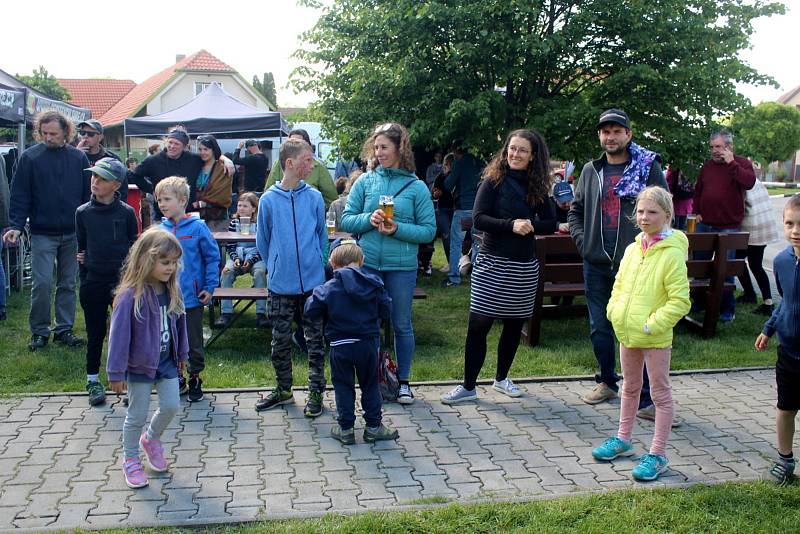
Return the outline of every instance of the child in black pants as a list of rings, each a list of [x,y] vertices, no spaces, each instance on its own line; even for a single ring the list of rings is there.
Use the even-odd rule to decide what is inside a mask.
[[[361,390],[361,401],[366,425],[363,436],[365,442],[397,439],[398,432],[382,423],[382,402],[378,380],[378,351],[381,319],[389,318],[391,300],[379,278],[361,271],[364,260],[363,252],[354,240],[340,240],[333,245],[329,261],[334,270],[334,277],[323,285],[317,287],[305,305],[305,316],[312,318],[323,318],[325,322],[325,335],[330,344],[330,365],[336,403],[338,424],[331,429],[331,436],[345,444],[355,444],[355,373]]]
[[[138,229],[137,222],[133,208],[121,201],[118,191],[127,171],[121,161],[108,157],[99,160],[88,170],[92,172],[91,187],[91,200],[77,208],[75,215],[78,249],[77,260],[80,265],[80,301],[84,314],[88,339],[86,356],[87,384],[88,399],[91,406],[102,404],[105,400],[105,388],[99,379],[102,348],[107,328],[108,311],[113,302],[113,292],[119,281],[119,273],[130,248],[137,237]]]

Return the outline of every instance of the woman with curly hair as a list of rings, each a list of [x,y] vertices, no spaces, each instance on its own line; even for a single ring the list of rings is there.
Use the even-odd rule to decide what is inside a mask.
[[[551,234],[555,229],[555,213],[548,199],[551,179],[549,171],[549,153],[544,140],[536,131],[521,129],[510,132],[503,146],[487,167],[477,193],[473,211],[474,228],[484,233],[483,243],[473,265],[470,310],[465,350],[465,375],[463,383],[441,397],[442,403],[453,404],[476,400],[476,382],[486,356],[488,334],[495,320],[502,319],[503,327],[497,350],[498,360],[493,389],[515,398],[523,393],[507,376],[520,341],[521,330],[525,320],[532,315],[538,282],[539,266],[536,256],[535,234]]]
[[[430,193],[424,181],[419,180],[415,174],[415,165],[408,133],[402,125],[395,123],[386,123],[377,125],[364,144],[362,159],[372,163],[372,170],[360,176],[351,189],[341,220],[342,230],[359,235],[359,243],[365,255],[363,270],[381,278],[392,300],[391,311],[400,386],[398,403],[411,404],[414,399],[409,383],[411,364],[415,348],[415,341],[411,318],[412,300],[416,282],[418,244],[432,241],[436,229],[435,214]]]

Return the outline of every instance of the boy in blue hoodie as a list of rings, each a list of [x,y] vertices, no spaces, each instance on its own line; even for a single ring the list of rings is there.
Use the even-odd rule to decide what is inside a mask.
[[[267,410],[279,405],[293,402],[291,346],[291,325],[295,312],[300,312],[309,358],[309,394],[304,413],[307,417],[317,417],[323,411],[322,396],[325,386],[324,363],[324,347],[321,318],[311,319],[302,315],[304,304],[316,287],[324,283],[324,258],[328,243],[324,202],[320,192],[307,185],[304,181],[310,174],[314,164],[311,146],[303,140],[289,139],[280,147],[280,164],[283,170],[282,180],[269,188],[260,198],[257,221],[256,242],[259,253],[267,262],[269,295],[268,300],[268,314],[272,322],[271,356],[277,379],[277,386],[271,394],[256,403],[256,411]]]
[[[188,384],[183,376],[179,377],[181,394],[188,392],[188,401],[193,402],[203,400],[202,381],[199,375],[204,370],[203,315],[204,306],[210,302],[214,288],[218,286],[220,257],[219,248],[206,224],[196,215],[187,215],[185,210],[190,196],[189,186],[185,178],[173,176],[161,180],[156,186],[155,193],[159,209],[164,216],[160,227],[174,234],[180,242],[183,251],[182,266],[180,274],[180,285],[185,307],[189,347],[189,377]]]
[[[381,279],[361,270],[364,263],[364,253],[354,240],[341,240],[333,245],[330,260],[335,276],[323,285],[316,288],[305,304],[305,317],[325,319],[325,334],[331,346],[330,353],[331,376],[334,387],[338,425],[331,428],[331,436],[345,444],[355,444],[355,401],[354,372],[358,379],[365,422],[364,441],[369,442],[398,439],[398,432],[382,423],[381,411],[382,403],[378,380],[378,351],[381,319],[389,319],[391,301]]]
[[[792,449],[796,416],[800,407],[800,259],[800,194],[794,194],[784,207],[784,234],[790,245],[774,258],[774,272],[778,289],[782,300],[765,324],[762,332],[756,340],[755,347],[762,351],[767,349],[769,338],[777,332],[779,343],[777,350],[776,376],[777,390],[777,409],[776,420],[778,457],[768,473],[781,485],[793,480],[796,462]]]

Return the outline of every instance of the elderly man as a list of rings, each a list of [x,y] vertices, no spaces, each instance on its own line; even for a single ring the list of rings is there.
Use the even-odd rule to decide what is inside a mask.
[[[76,310],[77,244],[75,229],[75,210],[90,199],[90,176],[86,169],[90,166],[86,154],[67,143],[74,134],[74,126],[68,118],[56,111],[45,111],[35,118],[34,130],[40,142],[23,152],[13,179],[10,210],[10,230],[2,237],[6,243],[16,243],[29,218],[31,237],[32,272],[33,280],[29,323],[32,334],[28,347],[32,352],[47,345],[51,331],[51,299],[54,265],[57,273],[57,286],[55,300],[55,315],[54,340],[70,347],[80,346],[85,342],[72,332]]]
[[[711,159],[704,162],[696,183],[693,204],[697,217],[697,232],[738,232],[745,214],[745,192],[753,188],[756,179],[754,170],[750,160],[733,154],[733,135],[725,129],[712,133],[710,140]],[[731,289],[727,289],[723,294],[720,313],[720,321],[729,322],[735,318],[735,298]],[[733,282],[733,277],[726,281]]]
[[[633,136],[628,115],[620,109],[609,109],[600,115],[597,130],[603,153],[600,158],[587,163],[581,172],[568,217],[569,229],[584,263],[585,290],[590,322],[590,335],[594,353],[601,371],[596,377],[597,386],[581,398],[587,404],[597,404],[617,397],[619,377],[615,370],[616,352],[614,331],[606,315],[606,308],[611,295],[615,277],[627,246],[633,242],[638,231],[633,221],[636,197],[641,190],[652,185],[667,187],[658,155],[632,141]],[[640,417],[654,419],[654,412],[645,369],[643,386],[639,405]]]

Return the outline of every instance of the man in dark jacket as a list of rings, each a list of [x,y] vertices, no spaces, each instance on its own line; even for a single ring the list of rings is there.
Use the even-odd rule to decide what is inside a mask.
[[[233,155],[233,163],[236,165],[243,165],[245,169],[245,173],[243,189],[244,192],[263,192],[269,168],[269,160],[262,152],[257,140],[251,138],[245,142],[240,142]],[[242,159],[239,154],[244,146],[246,148],[248,155]]]
[[[101,123],[97,120],[93,119],[89,119],[78,124],[78,141],[76,148],[83,150],[87,156],[89,163],[93,166],[101,159],[109,157],[121,161],[120,157],[111,151],[106,149],[102,143],[104,136],[104,129]],[[122,201],[127,203],[128,189],[127,175],[123,180],[118,191]]]
[[[32,272],[33,279],[29,320],[32,337],[28,347],[32,351],[45,346],[49,340],[51,319],[50,304],[54,264],[57,271],[57,287],[55,301],[56,323],[54,329],[54,340],[71,347],[80,346],[85,342],[72,332],[76,310],[77,246],[74,218],[75,209],[90,199],[88,161],[84,152],[67,143],[74,133],[74,126],[68,118],[55,110],[39,113],[35,120],[34,129],[41,142],[28,149],[22,154],[12,182],[10,217],[10,229],[3,237],[6,243],[16,243],[29,218],[31,237]]]
[[[8,226],[9,222],[9,191],[8,182],[6,175],[5,165],[0,160],[0,228],[4,228]],[[3,241],[0,239],[0,320],[6,320],[6,275],[1,257],[2,257]]]
[[[459,285],[461,281],[459,269],[459,262],[461,255],[462,244],[466,236],[466,232],[461,228],[461,220],[472,218],[472,211],[483,165],[461,145],[461,141],[456,141],[453,147],[454,161],[451,172],[444,181],[444,189],[452,191],[454,198],[454,208],[450,233],[450,245],[449,264],[450,268],[447,279],[442,281],[442,285],[446,287]]]
[[[657,154],[632,142],[632,133],[628,116],[623,110],[609,109],[601,114],[597,127],[600,143],[604,151],[601,157],[585,165],[578,181],[568,219],[570,233],[584,261],[585,290],[590,320],[590,334],[594,352],[600,368],[600,374],[596,376],[597,386],[582,398],[586,403],[595,404],[617,397],[619,377],[615,371],[616,351],[613,328],[606,316],[606,307],[610,298],[615,277],[626,248],[639,232],[632,221],[637,193],[649,185],[667,187]],[[646,371],[640,406],[640,415],[647,416],[652,410]]]

